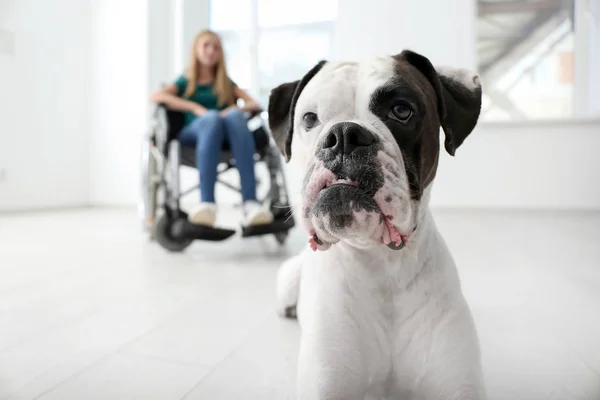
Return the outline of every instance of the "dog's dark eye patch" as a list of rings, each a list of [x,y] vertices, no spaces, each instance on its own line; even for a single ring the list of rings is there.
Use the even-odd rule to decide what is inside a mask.
[[[370,111],[378,117],[389,128],[400,148],[417,143],[425,108],[422,102],[415,92],[407,84],[401,84],[402,80],[398,80],[387,84],[375,90],[371,97],[369,105]],[[412,116],[408,121],[404,122],[390,116],[394,107],[400,104],[410,108],[412,112]]]
[[[397,81],[389,83],[375,90],[372,95],[370,100],[369,107],[370,110],[384,121],[388,119],[387,115],[395,106],[402,105],[411,109],[416,116],[422,116],[424,108],[419,96],[406,84],[403,84],[401,79]]]
[[[421,132],[423,125],[426,121],[427,111],[422,94],[417,87],[412,85],[400,74],[374,91],[369,102],[369,110],[381,120],[388,128],[392,134],[403,156],[405,171],[407,177],[412,199],[420,199],[422,192],[419,169],[420,163],[420,154]],[[405,123],[389,117],[390,112],[397,104],[403,104],[409,107],[413,112],[412,117]],[[392,182],[397,179],[390,175],[385,178]],[[387,167],[396,174],[400,172],[396,169]]]

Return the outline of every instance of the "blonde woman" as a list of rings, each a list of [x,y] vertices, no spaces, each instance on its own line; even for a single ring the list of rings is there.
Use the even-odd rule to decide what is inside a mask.
[[[198,34],[191,49],[190,61],[187,71],[172,84],[153,94],[151,98],[153,102],[166,104],[171,109],[184,112],[185,124],[178,137],[182,144],[196,147],[196,162],[200,177],[201,202],[189,215],[190,222],[201,225],[212,226],[216,219],[215,188],[217,176],[217,169],[224,141],[228,140],[240,175],[242,196],[244,203],[244,225],[266,224],[273,222],[273,214],[268,210],[263,208],[256,199],[256,184],[253,158],[255,151],[254,137],[248,128],[244,111],[259,110],[259,104],[232,81],[227,74],[221,40],[217,34],[206,29]],[[243,109],[238,108],[236,104],[239,97],[245,101]]]

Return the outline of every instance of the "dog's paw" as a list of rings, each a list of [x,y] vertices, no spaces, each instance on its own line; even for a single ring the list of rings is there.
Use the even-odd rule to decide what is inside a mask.
[[[282,307],[278,308],[277,312],[278,314],[281,318],[292,319],[297,319],[297,309],[296,305],[291,305],[293,306]]]
[[[278,315],[285,318],[296,318],[296,306],[298,302],[301,270],[301,255],[297,255],[285,261],[278,270],[276,286],[277,292],[277,305],[276,307]]]

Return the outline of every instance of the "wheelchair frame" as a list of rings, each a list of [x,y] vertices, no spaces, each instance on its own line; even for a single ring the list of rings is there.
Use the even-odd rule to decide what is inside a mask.
[[[141,155],[142,169],[142,181],[140,201],[138,207],[145,231],[164,248],[170,251],[183,251],[195,240],[222,241],[234,235],[235,230],[204,226],[192,224],[187,221],[187,215],[180,209],[180,201],[183,196],[199,189],[199,184],[182,192],[180,185],[180,166],[195,167],[194,150],[181,145],[176,136],[180,128],[170,125],[169,117],[180,113],[169,110],[164,104],[158,104],[154,110],[150,132],[143,139]],[[262,204],[269,203],[274,219],[273,224],[242,227],[242,237],[258,236],[272,234],[279,244],[283,245],[287,239],[288,231],[294,227],[295,223],[290,211],[289,198],[280,153],[273,141],[260,111],[249,115],[248,124],[260,122],[258,128],[251,130],[255,138],[263,134],[268,141],[255,152],[255,167],[258,162],[265,162],[269,173],[269,191],[264,199],[258,199]],[[231,151],[224,150],[221,154],[221,159],[217,174],[217,183],[239,193],[241,189],[221,179],[220,175],[236,167]],[[257,187],[262,183],[257,176]]]

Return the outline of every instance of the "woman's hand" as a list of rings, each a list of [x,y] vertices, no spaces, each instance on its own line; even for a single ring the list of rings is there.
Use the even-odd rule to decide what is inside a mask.
[[[253,101],[251,101],[245,103],[242,109],[243,111],[250,112],[260,111],[261,109],[260,105],[257,103]]]
[[[241,111],[250,112],[260,111],[262,108],[259,103],[252,98],[247,93],[237,86],[235,86],[234,91],[236,97],[240,98],[244,101],[244,105]]]
[[[171,84],[153,93],[150,100],[155,103],[165,103],[171,110],[191,112],[199,116],[204,114],[207,110],[198,104],[182,98],[177,95],[178,89],[175,84]]]
[[[239,108],[235,105],[231,105],[220,112],[221,117],[222,116],[226,116],[229,112]]]
[[[198,104],[194,103],[194,104],[191,110],[192,113],[197,116],[203,116],[207,111],[208,110],[204,107]]]

